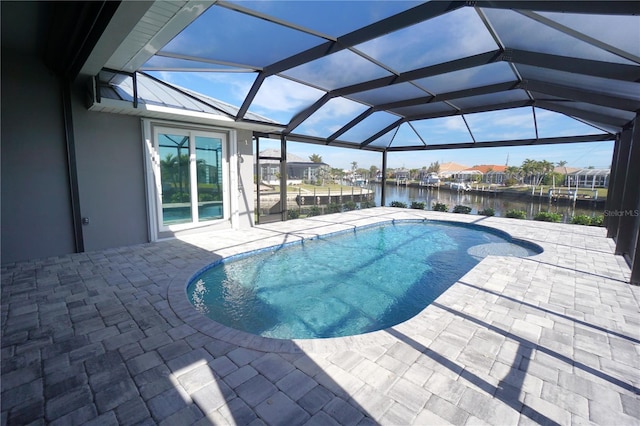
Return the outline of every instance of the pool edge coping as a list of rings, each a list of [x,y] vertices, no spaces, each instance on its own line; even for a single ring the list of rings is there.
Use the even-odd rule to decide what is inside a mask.
[[[482,260],[450,286],[431,303],[410,319],[388,328],[357,335],[339,337],[306,339],[280,339],[260,336],[226,326],[213,320],[198,312],[188,299],[187,288],[196,275],[212,266],[238,256],[245,256],[256,252],[300,243],[304,241],[333,235],[390,222],[423,221],[446,222],[490,229],[506,235],[512,240],[539,248],[542,252],[525,258],[533,258],[543,255],[547,250],[544,245],[525,239],[493,225],[480,225],[464,220],[469,215],[447,216],[447,220],[440,218],[430,218],[429,211],[424,211],[419,217],[397,218],[392,212],[360,226],[344,222],[332,224],[347,226],[347,228],[338,231],[329,229],[324,233],[320,233],[307,237],[308,229],[282,233],[282,235],[298,237],[296,241],[285,241],[280,244],[268,244],[259,248],[250,248],[250,241],[239,246],[248,245],[247,250],[224,256],[214,253],[221,258],[205,263],[201,262],[199,268],[182,271],[171,280],[168,286],[168,301],[170,307],[179,319],[196,330],[210,337],[245,348],[264,352],[287,353],[329,353],[342,350],[391,344],[398,340],[388,330],[405,331],[412,330],[412,334],[419,333],[419,328],[420,318],[425,316],[426,311],[436,309],[435,304],[469,275],[473,273],[489,258],[501,257],[492,255]],[[313,231],[319,232],[316,226]]]

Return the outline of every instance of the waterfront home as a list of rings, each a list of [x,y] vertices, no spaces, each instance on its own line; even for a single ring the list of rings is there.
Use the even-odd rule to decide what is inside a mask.
[[[579,169],[566,174],[565,178],[564,185],[568,187],[595,188],[607,188],[609,185],[610,169],[603,169],[587,168],[585,169]]]

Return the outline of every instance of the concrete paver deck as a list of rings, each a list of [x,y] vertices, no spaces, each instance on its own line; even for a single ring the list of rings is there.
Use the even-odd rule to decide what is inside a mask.
[[[2,265],[2,424],[242,424],[322,425],[415,424],[562,424],[639,425],[640,421],[640,288],[627,284],[630,270],[622,258],[613,255],[614,244],[600,228],[391,208],[377,208],[265,225],[248,230],[203,233],[155,243]],[[347,338],[283,341],[253,336],[218,325],[197,313],[185,298],[185,282],[200,268],[222,257],[368,224],[409,217],[469,222],[490,226],[544,247],[544,253],[527,258],[487,257],[414,318],[389,329]]]

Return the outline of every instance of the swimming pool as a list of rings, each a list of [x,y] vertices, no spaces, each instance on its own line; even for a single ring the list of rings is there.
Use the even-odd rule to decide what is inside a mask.
[[[189,299],[199,312],[224,325],[260,336],[286,339],[338,337],[365,333],[386,328],[407,320],[416,315],[487,255],[526,256],[540,253],[540,249],[529,243],[512,241],[506,233],[480,226],[432,221],[397,221],[387,223],[237,256],[210,265],[191,279],[186,289]]]

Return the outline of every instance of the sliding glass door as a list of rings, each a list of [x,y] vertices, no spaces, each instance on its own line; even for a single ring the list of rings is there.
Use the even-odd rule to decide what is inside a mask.
[[[222,139],[218,138],[203,136],[196,136],[195,141],[197,180],[197,189],[198,203],[197,216],[200,221],[214,220],[223,218],[224,214],[223,208],[222,165]]]
[[[190,170],[189,136],[161,132],[158,136],[158,151],[160,158],[160,171],[162,191],[161,201],[162,205],[162,225],[168,225],[192,222],[191,205]]]
[[[225,155],[226,135],[206,132],[178,129],[154,128],[155,145],[159,159],[156,175],[159,182],[157,186],[159,194],[158,221],[161,230],[171,229],[176,225],[191,224],[223,219],[225,215]]]

